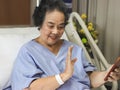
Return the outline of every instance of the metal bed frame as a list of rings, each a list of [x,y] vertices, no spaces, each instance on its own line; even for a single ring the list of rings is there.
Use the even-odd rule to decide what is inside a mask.
[[[70,15],[70,17],[68,21],[68,23],[65,28],[65,31],[67,36],[69,40],[70,41],[75,43],[82,47],[85,52],[85,54],[89,61],[93,64],[99,69],[97,70],[107,70],[105,69],[109,68],[110,65],[107,61],[103,55],[101,51],[95,42],[88,30],[84,22],[78,13],[74,12],[73,11]],[[91,47],[94,59],[90,57],[90,56],[87,51],[83,43],[82,42],[82,41],[77,32],[77,30],[75,30],[75,28],[73,24],[73,20],[74,18],[79,21],[77,22],[80,24],[84,31],[89,43]],[[112,86],[111,84],[112,89],[110,90],[116,90],[118,89],[118,85],[117,80],[116,82],[112,82]],[[105,86],[103,84],[100,88],[99,86],[99,90],[107,90]]]

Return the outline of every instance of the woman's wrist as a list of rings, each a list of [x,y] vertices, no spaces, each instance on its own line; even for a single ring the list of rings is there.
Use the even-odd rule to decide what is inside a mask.
[[[64,83],[64,82],[61,77],[60,74],[56,74],[58,75],[55,75],[55,77],[59,85],[65,84]]]
[[[70,78],[70,76],[64,73],[61,73],[60,76],[64,83],[65,82]]]

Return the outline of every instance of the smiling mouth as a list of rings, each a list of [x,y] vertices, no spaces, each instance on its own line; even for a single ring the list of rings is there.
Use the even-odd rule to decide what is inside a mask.
[[[57,38],[57,35],[53,34],[49,35],[50,38]]]
[[[52,40],[56,40],[58,38],[56,36],[52,36],[50,37]]]

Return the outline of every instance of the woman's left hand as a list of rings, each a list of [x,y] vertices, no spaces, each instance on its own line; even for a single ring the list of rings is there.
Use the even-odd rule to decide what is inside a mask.
[[[118,68],[117,68],[113,71],[111,72],[107,80],[107,81],[111,82],[116,81],[120,79],[120,67]]]

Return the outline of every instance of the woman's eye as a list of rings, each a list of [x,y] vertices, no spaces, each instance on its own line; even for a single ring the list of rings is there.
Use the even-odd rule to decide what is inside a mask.
[[[54,28],[54,26],[52,25],[48,25],[49,28]]]
[[[59,28],[60,30],[65,28],[65,25],[60,25],[62,26],[58,26],[58,30]]]
[[[64,29],[64,27],[58,27],[58,29]]]

